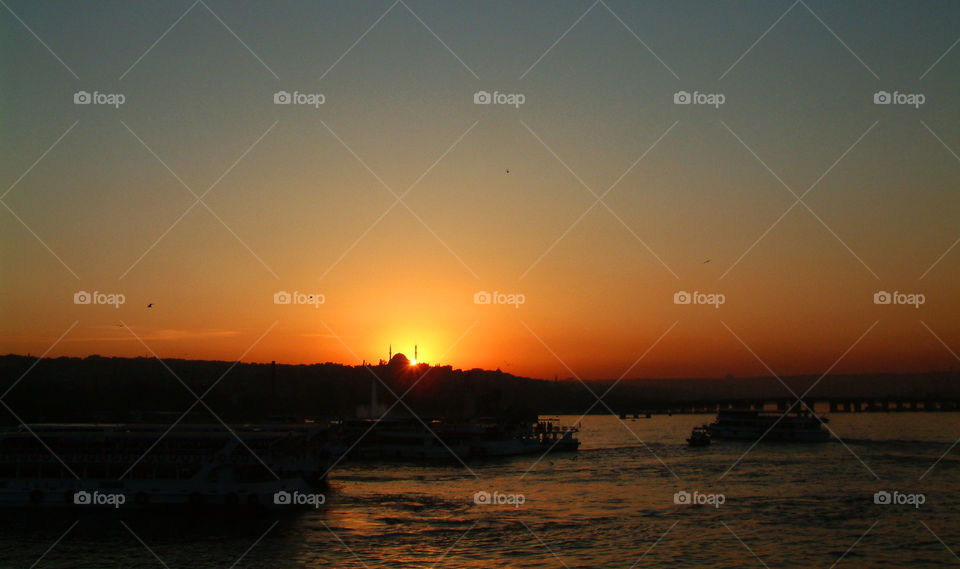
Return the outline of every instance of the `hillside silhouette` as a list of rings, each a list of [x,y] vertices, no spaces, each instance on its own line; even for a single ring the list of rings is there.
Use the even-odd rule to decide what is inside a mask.
[[[546,380],[515,376],[498,370],[456,369],[450,366],[412,365],[399,353],[386,363],[352,366],[334,363],[304,365],[142,358],[100,357],[42,359],[19,355],[0,356],[0,389],[5,403],[26,423],[67,421],[146,422],[171,422],[193,406],[185,421],[206,423],[217,419],[190,391],[225,421],[238,422],[312,418],[318,420],[355,417],[362,406],[369,408],[375,387],[380,413],[390,407],[393,416],[415,413],[420,416],[461,420],[479,416],[515,419],[534,417],[537,413],[596,413],[675,410],[691,406],[707,406],[716,401],[787,398],[791,393],[775,378],[624,379],[603,397],[606,406],[595,401],[616,382],[609,380],[578,381],[574,379]],[[913,374],[872,374],[827,376],[820,380],[810,394],[822,398],[882,398],[920,400],[936,398],[960,401],[960,373],[948,371]],[[780,378],[799,394],[818,381],[819,375]],[[0,421],[13,425],[19,421],[8,411]]]

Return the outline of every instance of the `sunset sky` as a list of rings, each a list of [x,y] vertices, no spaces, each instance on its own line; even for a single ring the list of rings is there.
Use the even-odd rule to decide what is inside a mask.
[[[644,3],[622,2],[282,2],[46,3],[6,0],[0,11],[0,214],[0,353],[177,357],[294,363],[375,361],[418,344],[421,361],[550,378],[673,377],[947,369],[958,364],[960,335],[960,145],[960,7],[955,3],[800,2]],[[74,304],[77,291],[123,294],[123,305]],[[923,305],[874,304],[878,291],[923,294]],[[679,291],[723,294],[723,305],[674,304]],[[122,106],[73,103],[79,91],[124,95]],[[324,95],[322,105],[274,104],[277,91]],[[523,105],[474,104],[477,91],[523,95]],[[278,291],[323,294],[323,304],[274,304]],[[723,95],[721,106],[674,104],[680,92]],[[879,92],[922,95],[922,105],[874,104]],[[476,304],[479,291],[523,296],[523,305]]]

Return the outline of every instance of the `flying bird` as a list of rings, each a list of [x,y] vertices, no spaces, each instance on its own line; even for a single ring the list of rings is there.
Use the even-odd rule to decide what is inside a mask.
[[[153,304],[152,306],[152,303],[148,303],[147,307],[150,308],[152,308]]]

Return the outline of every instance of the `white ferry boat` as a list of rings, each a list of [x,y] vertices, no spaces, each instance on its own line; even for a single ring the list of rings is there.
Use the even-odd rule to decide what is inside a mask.
[[[711,437],[718,439],[758,441],[761,437],[765,441],[806,442],[825,442],[830,440],[830,433],[822,426],[829,420],[824,417],[819,417],[806,410],[782,412],[739,409],[720,410],[714,423],[708,426]]]
[[[267,507],[295,503],[287,498],[297,493],[314,495],[325,486],[326,472],[330,462],[325,444],[325,430],[317,426],[304,424],[248,426],[234,428],[235,436],[220,425],[179,425],[172,429],[167,425],[99,424],[43,424],[0,428],[0,506],[95,506],[202,505]]]

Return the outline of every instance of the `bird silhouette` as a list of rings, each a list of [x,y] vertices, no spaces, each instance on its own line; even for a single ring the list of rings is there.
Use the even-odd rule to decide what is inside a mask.
[[[148,303],[147,307],[150,308],[152,308],[153,304],[152,303]]]

